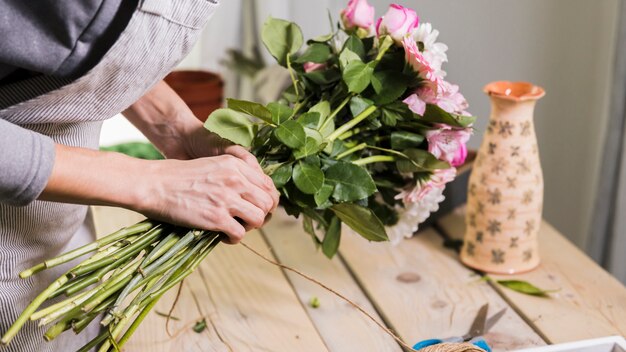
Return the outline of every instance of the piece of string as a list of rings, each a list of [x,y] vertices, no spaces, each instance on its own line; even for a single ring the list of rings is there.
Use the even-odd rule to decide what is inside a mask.
[[[407,344],[391,330],[379,322],[371,315],[357,304],[343,295],[319,281],[303,273],[298,270],[275,261],[263,255],[243,242],[239,242],[242,245],[253,253],[269,263],[294,273],[311,282],[312,282],[330,292],[348,303],[367,317],[403,347],[411,351],[415,351],[412,347]],[[421,352],[429,352],[423,349],[422,348]]]
[[[167,315],[166,324],[166,331],[169,337],[173,337],[173,336],[170,331],[169,326],[170,321],[174,310],[178,302],[181,295],[184,282],[184,278],[180,283],[174,300]]]

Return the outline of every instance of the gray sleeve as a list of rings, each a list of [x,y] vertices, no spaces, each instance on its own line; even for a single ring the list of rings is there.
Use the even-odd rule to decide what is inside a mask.
[[[55,157],[55,146],[51,138],[34,132],[0,119],[0,202],[11,205],[22,206],[27,205],[38,197],[44,189],[51,174]]]

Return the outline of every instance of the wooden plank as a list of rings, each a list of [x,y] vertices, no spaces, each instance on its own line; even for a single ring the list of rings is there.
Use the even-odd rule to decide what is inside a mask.
[[[395,247],[388,243],[370,243],[350,231],[345,231],[342,240],[341,254],[352,271],[385,319],[400,335],[405,341],[411,344],[423,339],[464,335],[467,332],[479,308],[485,303],[489,302],[489,313],[493,314],[508,305],[488,284],[478,281],[475,275],[459,263],[454,252],[443,247],[441,236],[431,229],[425,229],[413,238],[406,240]],[[546,344],[512,309],[508,309],[505,316],[484,336],[496,351],[502,351]]]
[[[497,286],[501,294],[551,343],[557,343],[615,335],[626,335],[626,288],[559,233],[550,225],[544,221],[541,226],[539,235],[541,263],[538,268],[528,273],[511,276],[489,275],[496,279],[518,279],[528,281],[540,287],[548,289],[556,288],[561,290],[552,294],[549,299],[525,295]],[[462,238],[465,229],[463,208],[462,208],[441,219],[439,223],[443,231],[452,238]]]
[[[381,352],[401,351],[399,345],[379,327],[361,313],[344,301],[333,294],[313,283],[291,272],[285,271],[303,305],[304,305],[330,351],[377,351]],[[355,302],[380,321],[378,314],[340,259],[336,257],[330,260],[317,250],[309,235],[303,231],[301,221],[287,215],[280,208],[274,215],[272,219],[261,231],[270,244],[275,255],[281,262],[317,279]],[[317,309],[310,307],[309,302],[312,297],[317,297],[321,304]]]
[[[173,313],[180,321],[170,321],[170,329],[173,333],[173,338],[167,335],[164,318],[156,314],[156,311],[168,312],[175,296],[175,290],[167,294],[150,314],[127,345],[126,351],[190,351],[327,351],[324,343],[281,270],[261,260],[242,246],[219,245],[201,265],[197,271],[185,281],[181,296]],[[104,232],[102,223],[116,223],[115,228],[136,222],[138,215],[121,210],[100,209],[95,211],[97,223]],[[274,258],[259,232],[255,231],[246,235],[246,242],[264,255]],[[201,333],[195,333],[192,328],[196,321],[206,318],[207,328]],[[101,218],[106,213],[107,219]]]

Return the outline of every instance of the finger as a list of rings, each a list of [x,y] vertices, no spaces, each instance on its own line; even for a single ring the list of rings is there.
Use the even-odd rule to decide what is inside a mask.
[[[249,202],[242,199],[230,210],[232,216],[240,219],[244,222],[243,226],[247,229],[253,228],[252,229],[260,228],[264,223],[266,212]]]
[[[237,145],[233,145],[226,148],[225,153],[236,157],[242,160],[247,164],[252,167],[261,171],[263,171],[257,160],[255,156],[242,147]]]
[[[246,232],[245,227],[232,217],[228,216],[224,216],[221,220],[220,224],[218,226],[218,230],[224,232],[228,237],[227,243],[232,244],[236,244],[240,242],[243,238]]]
[[[274,201],[270,193],[263,189],[255,185],[250,185],[241,191],[241,198],[259,208],[264,212],[264,216],[270,212],[274,209]]]
[[[238,168],[241,173],[252,183],[257,186],[263,189],[267,192],[276,192],[276,189],[271,178],[263,173],[263,172],[256,169],[251,168],[248,164],[242,162]]]

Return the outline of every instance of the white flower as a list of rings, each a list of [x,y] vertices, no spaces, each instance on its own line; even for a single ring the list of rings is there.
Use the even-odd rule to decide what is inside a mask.
[[[441,77],[445,77],[445,72],[441,70],[442,64],[448,61],[446,53],[448,49],[447,45],[436,41],[439,34],[438,30],[432,28],[431,23],[421,23],[413,33],[413,37],[416,42],[424,44],[422,52],[425,59],[429,62],[432,67],[436,69]]]
[[[396,206],[396,210],[399,218],[398,223],[390,227],[386,227],[386,231],[391,243],[395,245],[401,242],[402,238],[410,238],[418,230],[419,224],[426,220],[431,214],[439,209],[439,203],[443,201],[446,198],[442,195],[444,188],[434,188],[423,197],[419,202],[407,204],[404,207]]]

